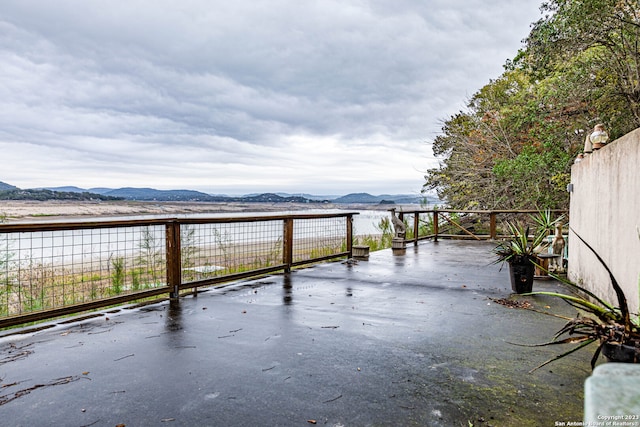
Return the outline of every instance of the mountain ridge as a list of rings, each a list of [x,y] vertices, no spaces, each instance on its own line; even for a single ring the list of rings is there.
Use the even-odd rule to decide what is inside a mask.
[[[259,203],[317,203],[358,204],[419,204],[425,201],[438,202],[434,196],[418,196],[407,194],[391,194],[373,195],[364,192],[347,194],[342,196],[321,196],[305,193],[252,193],[241,196],[231,196],[220,194],[210,194],[194,190],[181,189],[171,190],[161,190],[145,187],[125,187],[116,189],[103,187],[85,189],[73,186],[49,187],[33,189],[22,189],[0,181],[0,200],[29,200],[32,195],[34,200],[52,199],[101,200],[119,200],[193,202],[236,202]]]

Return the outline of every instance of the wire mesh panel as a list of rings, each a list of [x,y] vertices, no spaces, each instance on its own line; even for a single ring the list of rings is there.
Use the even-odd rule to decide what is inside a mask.
[[[324,216],[274,216],[235,218],[132,220],[76,223],[0,224],[0,327],[82,311],[166,293],[173,297],[179,297],[179,289],[191,288],[278,270],[288,271],[293,264],[301,264],[319,259],[346,255],[351,239],[351,214],[335,215]]]
[[[165,285],[165,241],[163,225],[140,227],[97,228],[9,233],[0,233],[0,316],[13,315],[42,310],[53,309]]]
[[[181,229],[181,249],[182,281],[186,283],[221,276],[264,268],[282,264],[283,236],[282,220],[218,223],[210,224],[182,224]]]
[[[346,233],[346,219],[343,217],[332,217],[330,218],[308,218],[295,219],[294,224],[293,262],[296,263],[338,254],[347,250]]]

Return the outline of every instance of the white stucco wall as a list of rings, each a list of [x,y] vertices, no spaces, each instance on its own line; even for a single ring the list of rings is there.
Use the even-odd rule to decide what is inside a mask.
[[[640,238],[638,234],[640,227],[640,128],[588,155],[584,155],[586,159],[572,166],[571,181],[573,187],[570,197],[570,227],[593,247],[609,266],[614,276],[624,289],[631,310],[637,313],[639,305],[640,255]],[[611,288],[608,274],[587,247],[570,231],[569,236],[569,258],[568,271],[569,279],[584,286],[598,295],[617,305],[615,294]]]

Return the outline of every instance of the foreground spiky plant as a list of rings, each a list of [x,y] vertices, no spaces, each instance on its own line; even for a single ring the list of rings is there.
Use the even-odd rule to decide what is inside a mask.
[[[524,345],[530,347],[569,344],[573,344],[577,346],[546,361],[530,371],[530,373],[554,361],[564,357],[594,343],[598,344],[591,361],[592,370],[605,345],[626,345],[634,350],[633,362],[640,362],[640,327],[632,321],[626,297],[621,287],[604,261],[590,245],[572,229],[575,236],[586,245],[604,267],[608,274],[619,304],[614,306],[586,289],[566,279],[553,275],[552,276],[565,284],[582,296],[572,295],[555,292],[534,292],[522,295],[544,295],[560,298],[585,313],[569,320],[554,336],[552,341],[533,345]]]

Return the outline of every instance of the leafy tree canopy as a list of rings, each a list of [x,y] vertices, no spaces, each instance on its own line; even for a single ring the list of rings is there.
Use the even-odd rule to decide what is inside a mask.
[[[532,30],[517,56],[506,64],[504,73],[474,94],[468,102],[467,108],[443,122],[442,132],[433,142],[434,154],[440,158],[440,166],[427,172],[424,190],[437,189],[439,197],[455,208],[507,209],[528,208],[569,208],[566,187],[570,177],[570,168],[576,155],[582,150],[584,138],[596,123],[604,122],[613,140],[640,126],[640,6],[637,0],[552,0],[544,3],[541,8],[544,17],[532,25]]]

